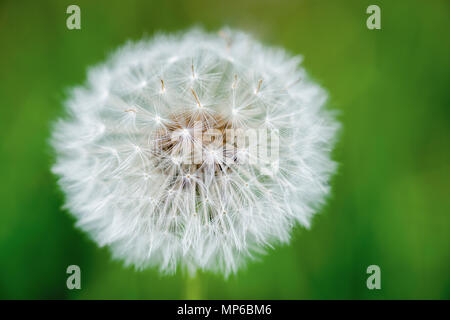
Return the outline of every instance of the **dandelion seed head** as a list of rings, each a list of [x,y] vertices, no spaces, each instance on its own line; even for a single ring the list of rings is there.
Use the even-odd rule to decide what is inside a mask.
[[[57,156],[52,171],[59,176],[59,184],[66,194],[66,207],[77,218],[77,225],[101,246],[109,246],[114,257],[140,269],[155,267],[165,273],[174,273],[179,266],[193,272],[199,269],[222,273],[226,276],[237,271],[251,257],[278,243],[288,243],[293,226],[297,224],[307,227],[330,191],[329,180],[336,167],[330,156],[339,124],[330,112],[325,110],[326,94],[322,88],[309,79],[299,57],[292,57],[283,50],[262,45],[246,34],[238,31],[224,30],[219,35],[198,30],[192,30],[178,35],[159,35],[151,39],[128,44],[121,48],[104,63],[89,70],[86,85],[74,89],[66,104],[68,115],[55,124],[51,141]],[[276,139],[271,136],[257,141],[257,147],[268,140],[277,141],[276,148],[268,143],[269,154],[279,154],[277,159],[268,159],[252,152],[252,147],[239,145],[236,141],[246,139],[249,130],[258,130],[262,128],[277,133]],[[227,134],[229,129],[237,130],[232,140]]]

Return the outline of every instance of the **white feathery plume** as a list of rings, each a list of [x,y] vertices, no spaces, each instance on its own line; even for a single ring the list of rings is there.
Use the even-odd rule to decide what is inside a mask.
[[[291,57],[282,49],[263,46],[244,33],[230,30],[221,31],[219,35],[193,30],[177,35],[163,35],[123,46],[103,64],[90,69],[86,86],[75,88],[66,104],[68,116],[57,121],[51,141],[58,157],[52,171],[60,177],[59,183],[66,195],[66,208],[77,218],[77,226],[88,233],[100,246],[109,246],[114,256],[139,269],[155,266],[165,273],[172,273],[180,266],[194,272],[198,269],[221,272],[226,276],[237,271],[246,259],[277,243],[289,241],[291,229],[297,223],[309,228],[311,219],[329,192],[329,177],[335,170],[335,163],[329,158],[339,125],[331,114],[323,108],[326,98],[325,91],[310,80],[301,64],[301,57]],[[232,128],[238,141],[252,130],[261,134],[255,146],[271,154],[270,160],[250,150],[248,144],[239,144],[225,135]],[[200,138],[194,132],[203,134]]]

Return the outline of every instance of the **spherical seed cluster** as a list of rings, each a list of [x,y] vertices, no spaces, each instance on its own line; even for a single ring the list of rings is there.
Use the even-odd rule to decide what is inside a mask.
[[[288,56],[284,50],[263,46],[244,33],[227,30],[215,35],[192,29],[186,33],[172,36],[160,35],[151,39],[128,44],[120,49],[103,64],[91,69],[85,86],[75,88],[66,104],[68,116],[55,125],[52,140],[57,156],[53,171],[60,177],[59,184],[66,194],[66,206],[77,219],[77,225],[86,232],[101,246],[109,246],[114,256],[138,268],[157,266],[161,271],[171,273],[179,266],[192,271],[203,269],[229,274],[236,271],[247,258],[278,242],[288,242],[291,228],[297,223],[309,227],[311,218],[329,191],[328,180],[336,168],[330,154],[338,124],[323,107],[326,97],[324,90],[310,81],[304,69],[299,66],[301,58]],[[256,131],[259,135],[253,146],[268,153],[251,152],[251,143],[236,143],[253,137]],[[230,129],[235,135],[226,136]]]

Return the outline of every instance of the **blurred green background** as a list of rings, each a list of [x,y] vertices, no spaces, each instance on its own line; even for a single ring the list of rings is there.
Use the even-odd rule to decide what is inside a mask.
[[[450,1],[294,1],[290,0],[166,1],[56,1],[0,1],[0,298],[87,299],[127,298],[174,299],[189,297],[226,299],[450,299],[450,294],[450,216],[450,71],[449,60]],[[249,31],[265,43],[283,47],[295,54],[303,54],[306,68],[330,93],[329,108],[340,110],[343,132],[333,157],[340,163],[339,173],[333,179],[333,194],[320,214],[316,216],[311,231],[296,228],[291,245],[279,247],[226,281],[220,276],[201,274],[193,281],[179,273],[174,276],[161,276],[155,271],[135,272],[112,260],[107,249],[100,249],[81,232],[74,228],[74,220],[62,210],[63,196],[49,170],[52,160],[52,152],[48,145],[49,123],[63,113],[62,104],[68,88],[84,81],[87,67],[103,60],[107,54],[127,40],[150,36],[156,31],[178,31],[194,25],[214,31],[225,25]],[[70,291],[66,287],[66,267],[71,264],[80,265],[82,274],[82,289]],[[366,267],[372,264],[381,266],[382,289],[370,291],[366,286]],[[82,30],[66,29],[66,7],[71,4],[80,5]],[[381,6],[381,30],[368,30],[366,9],[371,3]]]

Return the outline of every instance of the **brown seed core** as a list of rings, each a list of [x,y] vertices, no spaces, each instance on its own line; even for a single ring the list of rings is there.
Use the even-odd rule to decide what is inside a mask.
[[[154,134],[154,140],[156,143],[157,158],[169,161],[172,159],[180,159],[180,168],[184,173],[195,174],[202,177],[204,168],[203,161],[194,161],[194,152],[201,160],[208,147],[220,147],[223,153],[227,142],[226,130],[232,128],[232,122],[226,117],[220,114],[211,114],[199,110],[182,112],[172,114]],[[223,163],[215,163],[215,167],[214,171],[216,175],[229,170]],[[192,160],[188,163],[184,163],[183,160],[186,156]],[[223,154],[223,159],[230,156]]]

